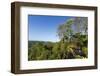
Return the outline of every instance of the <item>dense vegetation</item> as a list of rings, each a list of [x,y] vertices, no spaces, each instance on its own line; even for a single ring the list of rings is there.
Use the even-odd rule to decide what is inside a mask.
[[[87,58],[88,56],[88,47],[87,49],[88,40],[87,25],[88,27],[87,23],[88,25],[87,20],[88,19],[84,17],[80,18],[82,17],[78,17],[74,18],[71,18],[64,23],[60,25],[59,26],[57,30],[57,35],[59,36],[60,40],[59,42],[54,42],[38,41],[29,41],[28,44],[29,42],[28,49],[28,60],[46,60],[61,59],[80,59]]]

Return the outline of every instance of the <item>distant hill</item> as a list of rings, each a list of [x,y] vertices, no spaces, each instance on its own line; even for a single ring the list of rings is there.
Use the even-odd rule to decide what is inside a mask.
[[[44,41],[28,41],[28,45],[29,49],[32,45],[38,44],[36,43],[45,45],[52,44],[56,43],[56,42]]]

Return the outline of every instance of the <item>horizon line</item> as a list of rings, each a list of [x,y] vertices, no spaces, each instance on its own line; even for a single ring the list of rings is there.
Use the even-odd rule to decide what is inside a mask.
[[[57,41],[59,40],[55,41],[50,41],[38,40],[27,40],[30,41],[38,41],[49,42],[59,42],[61,40]]]

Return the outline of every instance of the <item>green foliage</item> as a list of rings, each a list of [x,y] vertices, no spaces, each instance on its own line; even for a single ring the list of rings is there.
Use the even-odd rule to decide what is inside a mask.
[[[58,27],[58,34],[59,38],[63,40],[63,42],[66,42],[69,38],[70,40],[71,35],[73,34],[73,30],[71,28],[72,23],[73,25],[73,21],[74,20],[70,19],[65,23],[63,24]]]
[[[78,59],[84,59],[84,57],[79,55],[76,55],[75,58]]]
[[[88,42],[87,27],[87,18],[73,18],[71,19],[70,19],[64,23],[59,26],[57,30],[57,33],[60,39],[60,41],[58,42],[52,42],[36,41],[29,41],[28,44],[29,42],[28,49],[28,60],[46,60],[61,59],[83,59],[88,57],[88,48],[87,46]],[[76,28],[77,30],[73,30],[73,28],[71,27],[75,26],[75,28],[74,29]]]
[[[88,48],[86,47],[82,47],[83,56],[87,58],[88,54]]]

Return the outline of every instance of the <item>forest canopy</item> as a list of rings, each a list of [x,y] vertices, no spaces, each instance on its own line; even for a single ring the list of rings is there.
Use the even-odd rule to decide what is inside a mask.
[[[75,17],[67,19],[64,23],[60,24],[56,31],[57,31],[57,34],[55,34],[59,37],[59,41],[55,42],[47,41],[28,41],[28,60],[46,60],[61,59],[81,59],[88,58],[88,44],[87,46],[88,42],[88,21],[87,17]]]

